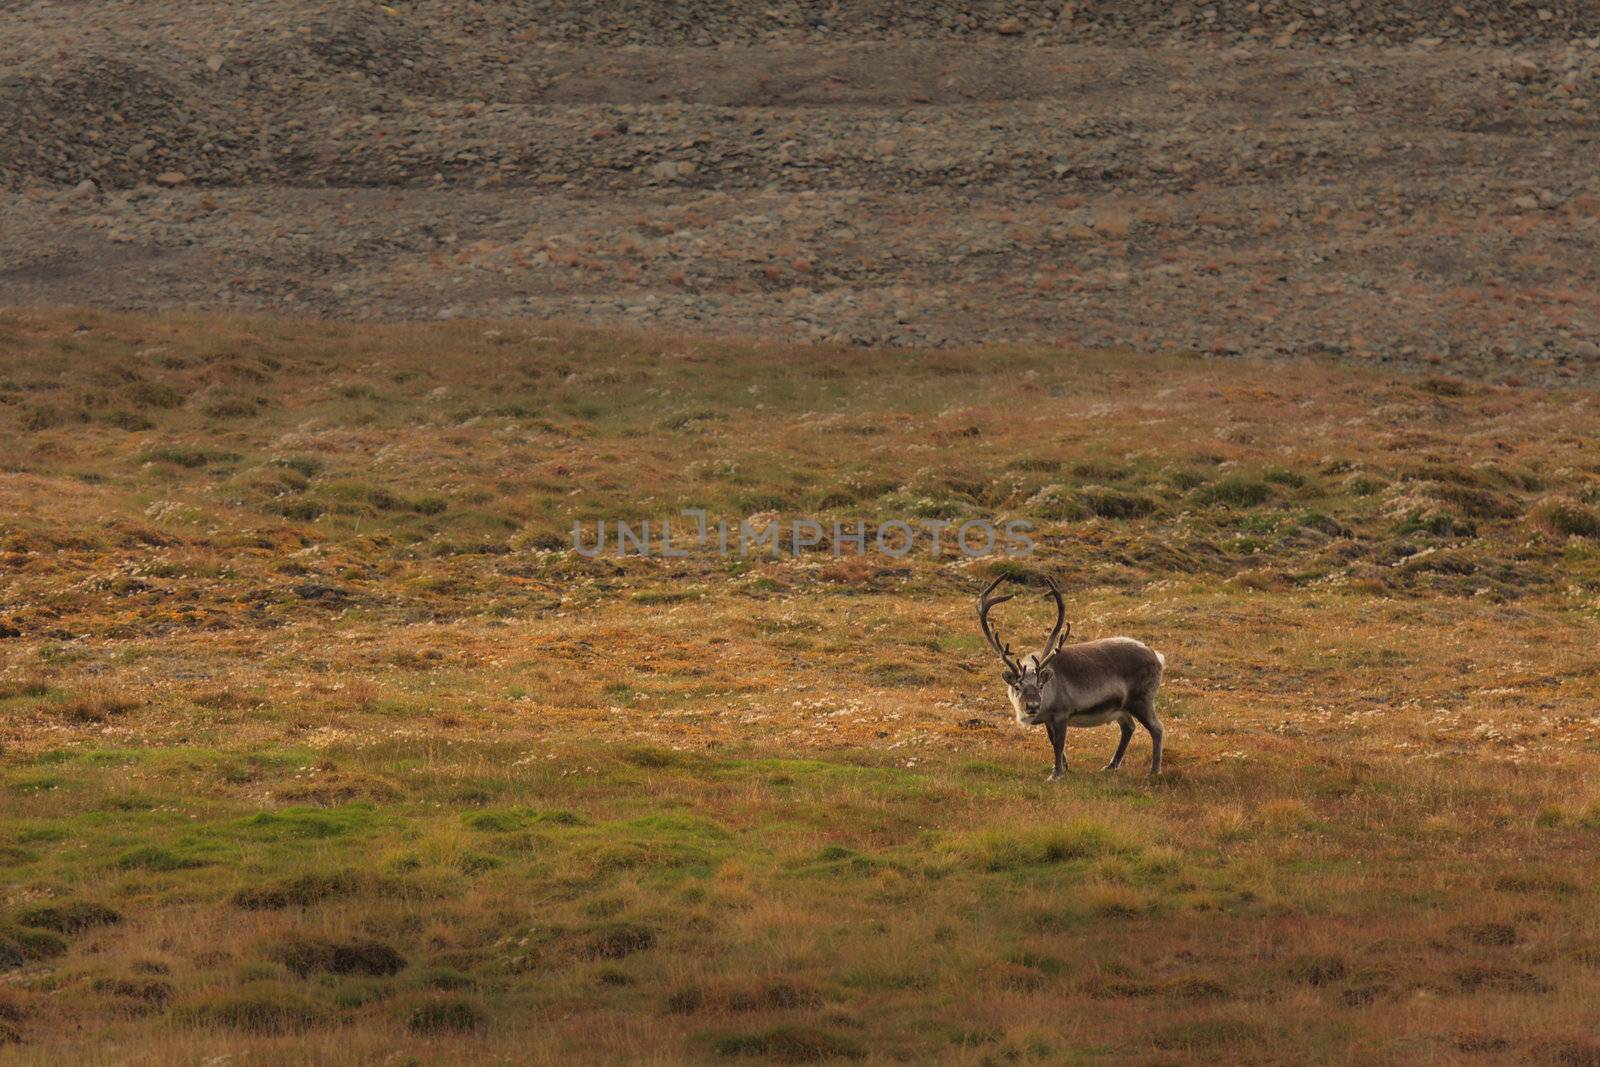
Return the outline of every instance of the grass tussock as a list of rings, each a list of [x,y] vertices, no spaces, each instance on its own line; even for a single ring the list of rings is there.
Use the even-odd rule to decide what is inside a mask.
[[[1227,1017],[1211,1017],[1161,1026],[1153,1035],[1153,1043],[1162,1050],[1196,1053],[1206,1053],[1222,1048],[1245,1048],[1262,1043],[1266,1035],[1263,1027],[1249,1020]]]
[[[944,843],[943,850],[946,854],[979,869],[990,872],[1016,871],[1089,860],[1119,852],[1130,851],[1132,847],[1109,827],[1091,820],[1079,819],[1062,826],[1009,829],[993,829],[962,835]]]
[[[371,939],[345,940],[298,935],[286,938],[270,946],[267,952],[268,957],[281,963],[296,976],[304,978],[315,973],[385,977],[399,973],[407,964],[406,959],[390,945]]]
[[[15,920],[23,926],[34,927],[66,935],[75,935],[96,927],[112,925],[122,922],[122,913],[109,906],[95,901],[73,900],[28,906],[15,913]]]
[[[67,939],[47,930],[22,927],[10,928],[0,927],[0,971],[18,968],[32,962],[46,960],[65,954],[69,946]]]
[[[156,845],[143,845],[125,851],[112,862],[117,869],[127,871],[139,870],[157,872],[167,872],[187,870],[206,865],[207,861],[202,857],[183,851]]]
[[[1530,519],[1537,528],[1553,536],[1600,539],[1600,512],[1577,501],[1565,498],[1554,497],[1542,500],[1530,511]]]
[[[139,708],[142,702],[135,698],[102,692],[97,692],[72,698],[53,708],[54,713],[66,722],[77,725],[103,724]]]
[[[1274,492],[1271,484],[1263,480],[1239,476],[1232,476],[1199,488],[1195,494],[1196,502],[1205,505],[1219,505],[1235,508],[1259,507],[1273,498]]]
[[[327,901],[343,899],[358,895],[366,886],[366,880],[358,873],[347,869],[329,872],[315,872],[273,881],[266,884],[241,887],[232,894],[233,906],[247,910],[280,910],[293,907],[307,907]]]
[[[812,1027],[781,1025],[758,1031],[721,1035],[712,1042],[717,1054],[724,1057],[758,1057],[771,1062],[793,1064],[814,1063],[842,1059],[851,1060],[863,1058],[866,1053],[858,1042],[846,1035]]]
[[[329,1017],[327,1010],[310,997],[289,987],[258,981],[243,989],[206,998],[185,1006],[178,1015],[179,1021],[195,1026],[253,1036],[273,1037],[299,1034],[325,1023]]]
[[[427,1036],[448,1036],[474,1032],[487,1025],[488,1015],[478,1002],[470,998],[457,995],[441,995],[425,1000],[411,1008],[407,1021],[408,1028],[415,1034]]]
[[[100,976],[94,979],[91,988],[96,992],[114,998],[125,1006],[125,1010],[137,1013],[156,1013],[165,1010],[176,994],[176,986],[166,979],[146,976],[121,977],[115,976]]]
[[[0,681],[0,700],[9,700],[27,697],[38,697],[46,695],[50,690],[50,685],[47,681],[37,678],[23,678],[23,679]]]

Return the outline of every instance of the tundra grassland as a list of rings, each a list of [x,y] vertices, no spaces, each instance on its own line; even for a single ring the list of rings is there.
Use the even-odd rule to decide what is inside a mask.
[[[1593,873],[1600,828],[1600,459],[1597,396],[1340,367],[1037,349],[918,350],[800,349],[505,321],[378,326],[86,311],[0,312],[0,858],[0,1060],[35,1064],[1050,1063],[1600,1064],[1600,910]],[[1167,774],[1150,782],[1142,733],[1121,772],[1102,773],[1116,730],[1073,731],[1067,781],[1049,785],[1046,739],[1015,726],[971,609],[976,590],[1001,569],[1059,577],[1077,639],[1129,633],[1166,653]],[[670,519],[686,506],[731,519],[1033,521],[1032,557],[855,554],[825,544],[794,557],[586,558],[569,547],[572,521]],[[1002,633],[1019,648],[1046,631],[1049,604],[1021,597],[996,612]]]

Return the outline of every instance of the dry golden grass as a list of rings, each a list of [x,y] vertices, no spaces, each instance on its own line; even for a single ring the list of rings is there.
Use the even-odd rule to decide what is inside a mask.
[[[0,560],[5,588],[0,645],[0,849],[7,867],[0,939],[0,1035],[20,1063],[374,1063],[401,1051],[420,1062],[1595,1063],[1600,934],[1589,869],[1599,823],[1596,610],[1600,603],[1595,397],[1329,368],[1040,351],[906,352],[777,349],[516,323],[362,327],[305,322],[15,311],[0,315]],[[1168,775],[1147,783],[1143,737],[1119,775],[1099,774],[1115,731],[1081,731],[1069,741],[1070,780],[1051,787],[1044,738],[1015,728],[970,615],[973,592],[1004,560],[912,557],[587,559],[565,548],[575,520],[669,518],[688,505],[725,517],[1032,519],[1040,551],[1021,565],[1062,577],[1078,637],[1131,633],[1167,653]],[[1016,602],[1007,633],[1044,629],[1044,606]]]

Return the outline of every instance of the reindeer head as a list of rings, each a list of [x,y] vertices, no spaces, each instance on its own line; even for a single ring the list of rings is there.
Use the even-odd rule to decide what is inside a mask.
[[[1045,700],[1045,695],[1053,677],[1052,658],[1070,634],[1070,625],[1065,624],[1065,606],[1059,590],[1052,578],[1046,577],[1047,591],[1043,596],[1054,599],[1057,609],[1056,621],[1041,651],[1021,658],[1015,657],[1008,644],[1003,643],[988,621],[989,612],[995,606],[1013,598],[1016,594],[994,597],[993,592],[1006,577],[1002,574],[979,595],[977,604],[980,627],[990,645],[1006,665],[1002,676],[1008,687],[1009,695],[1017,721],[1022,725],[1038,725]]]

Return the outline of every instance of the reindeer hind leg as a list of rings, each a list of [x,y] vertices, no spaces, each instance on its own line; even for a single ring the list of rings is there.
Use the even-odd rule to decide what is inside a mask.
[[[1113,771],[1119,768],[1134,733],[1134,720],[1126,714],[1122,714],[1117,721],[1120,731],[1120,737],[1114,755],[1103,770]]]
[[[1125,709],[1128,714],[1147,730],[1151,737],[1153,750],[1150,772],[1151,777],[1159,775],[1161,770],[1164,728],[1154,708],[1153,698],[1149,695],[1143,695],[1129,700]]]

